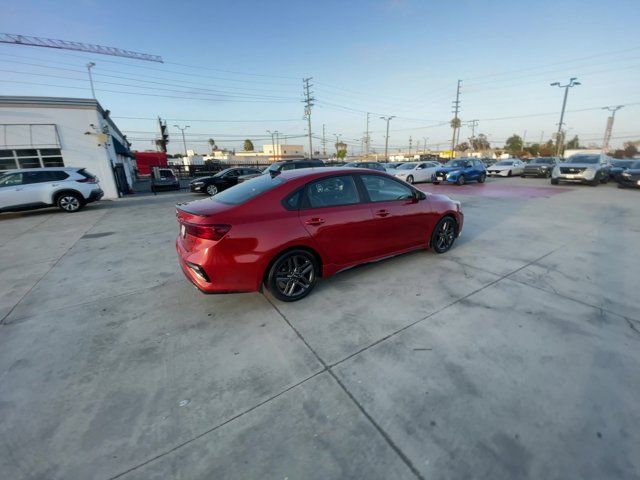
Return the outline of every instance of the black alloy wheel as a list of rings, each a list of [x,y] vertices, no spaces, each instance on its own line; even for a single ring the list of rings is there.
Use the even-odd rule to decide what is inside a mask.
[[[293,250],[282,255],[274,262],[269,272],[267,280],[267,286],[271,293],[281,301],[290,302],[302,299],[312,291],[317,281],[319,270],[318,264],[315,258],[310,252],[303,250]]]
[[[436,253],[444,253],[451,248],[455,240],[456,225],[455,220],[451,217],[447,216],[442,218],[438,223],[434,229],[431,240],[431,246]]]

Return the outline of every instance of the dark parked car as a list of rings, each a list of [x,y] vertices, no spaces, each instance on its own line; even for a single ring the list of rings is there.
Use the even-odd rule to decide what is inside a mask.
[[[350,162],[345,165],[345,167],[354,168],[363,168],[380,171],[382,172],[386,172],[385,164],[377,162]]]
[[[620,182],[621,174],[629,168],[632,167],[630,166],[638,161],[632,159],[616,160],[618,159],[611,161],[610,178],[616,182]]]
[[[640,161],[636,160],[624,171],[620,174],[619,187],[631,187],[640,188]]]
[[[276,162],[263,170],[249,175],[244,175],[239,178],[238,183],[240,183],[263,174],[269,173],[273,174],[283,171],[306,168],[313,168],[326,166],[321,160],[309,159],[304,160],[291,160]]]
[[[524,177],[530,176],[550,178],[552,173],[553,169],[559,162],[558,158],[554,157],[537,157],[531,159],[525,166],[523,171],[521,175]]]
[[[154,170],[151,179],[151,191],[155,193],[155,192],[163,190],[180,190],[180,183],[174,172],[169,168],[159,168]]]
[[[486,179],[486,168],[483,162],[479,160],[471,158],[460,158],[462,159],[451,160],[433,174],[432,181],[435,185],[441,182],[454,183],[458,185],[462,185],[471,180],[475,180],[480,183],[484,183]]]
[[[197,178],[190,182],[190,191],[196,193],[205,193],[212,196],[237,184],[239,176],[249,175],[253,174],[258,175],[262,172],[255,168],[243,168],[229,168],[217,173],[214,176]]]

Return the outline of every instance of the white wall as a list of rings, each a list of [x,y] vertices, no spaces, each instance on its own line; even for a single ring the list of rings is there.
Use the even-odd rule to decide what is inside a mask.
[[[60,140],[60,147],[65,166],[85,168],[99,178],[100,184],[105,194],[103,198],[117,198],[118,194],[108,153],[107,148],[111,149],[112,157],[116,158],[112,147],[107,147],[103,144],[99,145],[99,137],[90,125],[92,124],[99,129],[105,122],[95,108],[67,107],[4,106],[0,105],[0,124],[30,124],[45,123],[56,124]],[[15,128],[4,138],[0,138],[0,149],[9,148],[52,148],[50,133],[44,133],[34,136],[32,145],[28,133],[28,128]],[[40,146],[35,144],[41,142],[48,144]],[[88,130],[91,135],[84,135]]]

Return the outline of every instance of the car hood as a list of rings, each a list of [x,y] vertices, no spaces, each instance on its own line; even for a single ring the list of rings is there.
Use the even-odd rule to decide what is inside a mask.
[[[553,168],[554,165],[550,164],[527,164],[526,166],[525,164],[525,169],[532,169],[549,168]]]
[[[507,170],[512,169],[516,167],[515,165],[493,165],[489,167],[487,167],[487,169],[494,170]]]
[[[561,163],[557,166],[561,167],[572,168],[597,168],[601,165],[597,164],[589,163]]]

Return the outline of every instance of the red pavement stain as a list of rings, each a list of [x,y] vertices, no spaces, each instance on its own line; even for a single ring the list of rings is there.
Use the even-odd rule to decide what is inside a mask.
[[[514,186],[502,185],[494,182],[481,184],[477,183],[472,183],[461,186],[445,184],[436,185],[424,183],[413,185],[421,190],[430,193],[441,193],[447,195],[462,195],[501,198],[530,198],[549,197],[556,194],[568,192],[573,188],[559,187],[554,186],[544,187]]]

